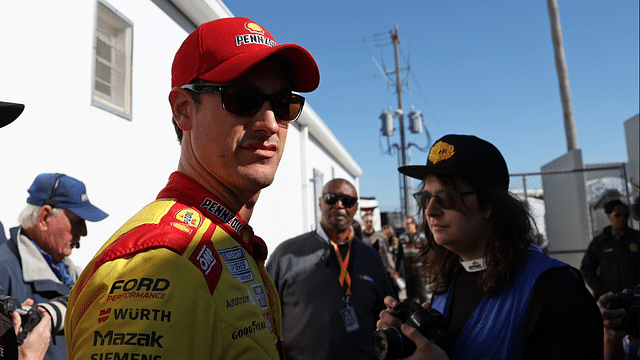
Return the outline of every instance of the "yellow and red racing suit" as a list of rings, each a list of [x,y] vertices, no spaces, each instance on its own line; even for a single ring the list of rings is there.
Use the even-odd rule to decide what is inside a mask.
[[[255,235],[249,225],[226,208],[213,196],[197,183],[182,173],[176,172],[171,175],[168,185],[160,192],[157,200],[144,208],[120,228],[105,244],[84,270],[70,294],[65,326],[68,358],[104,360],[215,359],[278,359],[282,353],[280,303],[274,286],[264,267],[267,251],[264,241]]]

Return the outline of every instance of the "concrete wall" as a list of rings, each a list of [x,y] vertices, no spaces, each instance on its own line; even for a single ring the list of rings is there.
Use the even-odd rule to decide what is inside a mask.
[[[579,172],[556,174],[547,174],[542,176],[542,180],[545,203],[545,226],[549,247],[550,255],[579,269],[584,253],[591,239],[588,211],[585,188],[585,173]],[[540,170],[544,173],[579,169],[583,169],[582,150],[576,149],[543,166]]]

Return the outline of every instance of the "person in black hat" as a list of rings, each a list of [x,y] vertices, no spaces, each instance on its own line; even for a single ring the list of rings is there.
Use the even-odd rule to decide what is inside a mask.
[[[418,255],[424,264],[423,269],[434,295],[431,306],[443,314],[448,322],[447,343],[444,349],[429,341],[414,328],[403,324],[402,330],[418,347],[410,359],[477,359],[595,359],[603,356],[603,322],[598,308],[587,289],[578,270],[547,256],[536,246],[530,235],[533,222],[522,203],[508,192],[509,176],[505,160],[495,146],[474,136],[446,135],[431,147],[426,166],[403,166],[398,171],[408,176],[422,180],[422,190],[414,195],[421,210],[427,243]],[[389,308],[381,313],[378,329],[401,324],[390,312],[398,301],[388,297],[385,301]]]
[[[74,248],[79,246],[80,237],[88,235],[85,221],[101,221],[109,215],[91,204],[87,196],[85,184],[75,178],[62,174],[45,173],[37,176],[28,191],[27,205],[19,216],[20,226],[10,229],[10,239],[0,247],[0,295],[11,296],[21,302],[31,299],[41,307],[49,308],[52,319],[51,343],[45,355],[45,359],[66,359],[65,337],[62,331],[68,294],[82,270],[68,258]]]
[[[42,317],[40,321],[30,333],[23,339],[21,344],[18,345],[17,335],[22,331],[22,321],[20,316],[14,311],[11,315],[0,313],[0,358],[9,360],[20,359],[42,359],[49,346],[51,336],[49,328],[51,319],[46,310],[39,307],[38,310]],[[0,101],[0,128],[1,128],[11,123],[18,118],[23,111],[25,106],[21,104]],[[4,244],[7,240],[5,237],[4,227],[0,221],[0,245]],[[33,304],[33,299],[26,299],[21,306],[29,306]]]
[[[24,109],[24,105],[22,104],[6,102],[0,101],[0,128],[1,128],[11,123],[20,116]],[[6,241],[4,229],[0,221],[0,245]]]

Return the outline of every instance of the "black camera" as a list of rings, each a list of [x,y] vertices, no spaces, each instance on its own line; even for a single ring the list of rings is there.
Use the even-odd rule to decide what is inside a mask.
[[[610,310],[622,308],[626,310],[626,311],[622,319],[622,325],[614,329],[619,331],[622,330],[626,331],[633,339],[639,339],[640,334],[640,319],[639,315],[640,299],[640,284],[633,290],[626,290],[620,293],[615,294],[613,298],[606,304],[606,308]]]
[[[40,307],[44,308],[51,316],[50,329],[52,336],[64,330],[64,321],[68,300],[68,296],[63,296],[52,299],[48,302],[35,304],[32,306],[22,306],[19,300],[10,296],[0,295],[0,313],[11,319],[13,311],[20,315],[22,324],[22,330],[17,339],[18,345],[21,345],[28,334],[40,321],[42,317],[37,308]]]
[[[441,313],[434,309],[426,309],[421,307],[418,303],[411,301],[403,301],[391,310],[391,314],[399,319],[406,324],[416,328],[421,334],[442,348],[446,348],[446,344],[447,326],[445,318]],[[379,359],[384,360],[391,360],[405,358],[414,353],[416,349],[416,345],[402,333],[400,327],[395,327],[375,331],[374,336],[374,349]]]

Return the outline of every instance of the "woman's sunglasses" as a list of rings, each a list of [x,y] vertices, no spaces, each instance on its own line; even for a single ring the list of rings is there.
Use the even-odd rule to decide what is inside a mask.
[[[438,204],[442,209],[452,209],[456,207],[456,200],[455,196],[451,196],[443,191],[439,191],[434,195],[426,191],[421,191],[413,194],[413,196],[417,202],[420,209],[426,209],[430,201],[434,196]],[[466,192],[462,192],[458,194],[460,197],[476,193],[476,191],[470,191]]]
[[[302,111],[305,100],[301,95],[295,94],[288,90],[283,90],[271,95],[265,94],[253,87],[243,86],[223,86],[196,84],[186,84],[181,88],[200,93],[220,93],[223,108],[228,112],[234,115],[245,117],[250,117],[256,114],[260,109],[265,101],[269,101],[275,117],[279,121],[286,121],[291,122],[296,121]]]
[[[339,199],[345,208],[350,208],[354,206],[357,202],[357,198],[352,196],[342,194],[328,193],[324,193],[322,196],[323,202],[328,205],[332,205],[336,204]]]

